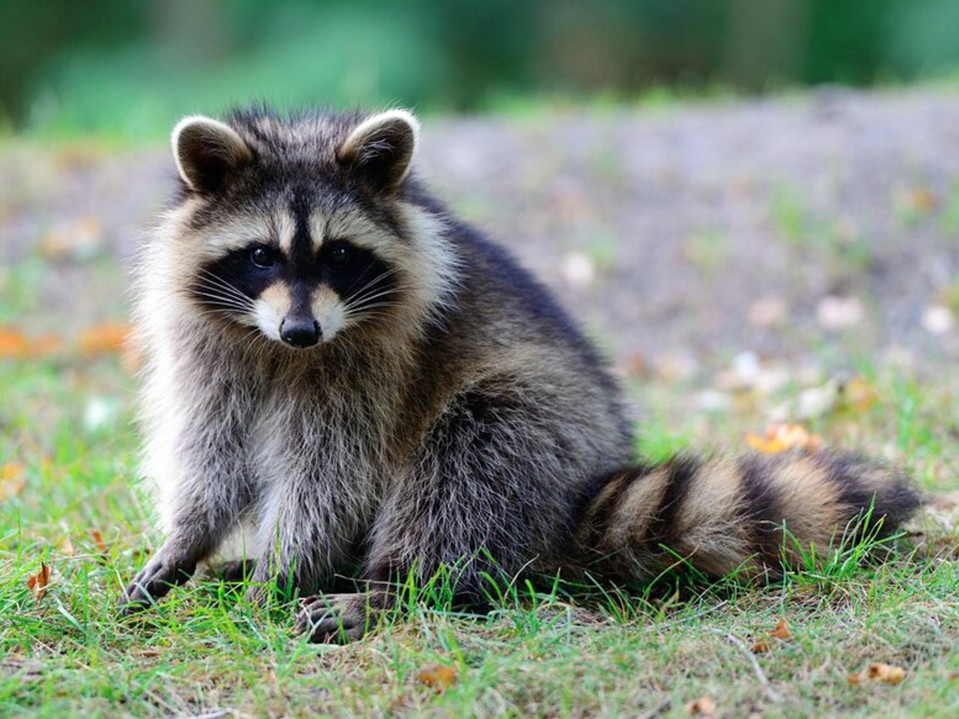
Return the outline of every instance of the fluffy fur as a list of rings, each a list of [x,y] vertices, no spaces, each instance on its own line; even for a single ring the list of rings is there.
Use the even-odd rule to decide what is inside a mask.
[[[252,598],[260,600],[273,584],[320,596],[304,605],[296,626],[317,640],[360,636],[368,613],[391,603],[390,583],[411,573],[425,580],[443,566],[457,566],[457,595],[466,603],[481,603],[486,576],[512,576],[526,569],[588,571],[615,579],[650,579],[681,556],[711,575],[742,569],[759,574],[778,571],[793,558],[783,542],[783,524],[803,544],[825,545],[872,503],[888,531],[916,507],[917,497],[902,474],[867,461],[823,454],[715,461],[679,458],[660,466],[631,466],[633,441],[618,389],[586,340],[550,295],[503,250],[450,216],[409,174],[420,127],[412,115],[400,109],[371,116],[314,113],[285,118],[259,110],[234,113],[223,121],[191,116],[176,125],[172,141],[181,186],[144,253],[138,281],[137,327],[148,359],[143,393],[144,475],[157,487],[164,544],[128,587],[122,601],[128,610],[153,602],[192,574],[198,564],[231,544],[254,561]],[[349,572],[370,584],[368,593],[323,596],[336,575]]]

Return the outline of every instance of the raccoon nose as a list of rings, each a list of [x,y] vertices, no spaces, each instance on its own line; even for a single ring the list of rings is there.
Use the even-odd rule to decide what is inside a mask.
[[[294,347],[301,348],[311,347],[318,342],[321,334],[319,325],[313,318],[297,318],[287,317],[282,322],[280,328],[280,336],[284,342]]]

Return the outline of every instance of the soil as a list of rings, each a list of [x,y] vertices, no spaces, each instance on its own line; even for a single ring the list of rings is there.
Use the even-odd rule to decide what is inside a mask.
[[[830,89],[802,96],[753,101],[610,110],[589,109],[526,116],[426,119],[418,166],[421,176],[457,212],[506,245],[551,288],[623,371],[694,375],[749,353],[796,363],[816,361],[840,370],[864,357],[910,364],[925,374],[950,369],[959,355],[955,317],[959,304],[959,92],[929,89],[872,93]],[[19,319],[37,332],[124,316],[128,303],[124,291],[133,254],[172,186],[172,162],[164,146],[117,151],[80,143],[46,148],[16,140],[0,148],[0,254],[8,270],[0,271],[0,291],[22,293],[23,276],[36,292]]]

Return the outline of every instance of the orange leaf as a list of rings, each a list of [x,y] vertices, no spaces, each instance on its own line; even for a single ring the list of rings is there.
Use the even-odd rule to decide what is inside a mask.
[[[88,532],[93,539],[96,544],[99,551],[104,554],[108,553],[108,547],[104,541],[102,535],[100,531],[96,529],[93,529]]]
[[[905,678],[905,671],[902,667],[881,663],[872,663],[867,668],[867,676],[869,679],[881,681],[889,684],[896,685],[902,682]]]
[[[811,452],[818,451],[822,445],[821,438],[811,433],[801,425],[780,423],[771,425],[767,428],[764,436],[759,436],[751,433],[746,435],[745,440],[753,449],[765,454],[778,454],[793,449],[800,449]]]
[[[791,633],[785,620],[780,620],[777,624],[776,628],[770,631],[769,635],[776,638],[785,640],[791,638]]]
[[[780,441],[757,435],[751,433],[746,435],[745,440],[753,449],[765,454],[778,454],[787,451],[790,446]]]
[[[15,328],[0,328],[0,358],[41,358],[56,354],[62,347],[62,340],[56,335],[47,333],[34,337],[28,337]]]
[[[120,353],[124,350],[130,331],[130,325],[122,323],[103,323],[86,328],[79,336],[79,348],[85,355],[95,355]]]
[[[418,681],[432,688],[438,693],[442,693],[457,680],[458,673],[457,667],[443,666],[436,665],[426,669],[420,672],[417,677]]]
[[[852,686],[856,686],[867,681],[876,681],[892,685],[899,685],[906,677],[906,672],[904,668],[897,666],[879,662],[869,664],[864,671],[857,673],[850,674],[847,679],[848,683]]]
[[[27,581],[27,585],[39,602],[46,594],[51,572],[48,565],[41,561],[41,570],[35,575],[29,575]]]
[[[716,702],[712,698],[705,696],[687,703],[685,709],[688,714],[694,716],[715,717],[717,708]]]
[[[755,642],[751,648],[751,652],[754,654],[762,654],[767,652],[771,649],[767,640],[762,638]]]
[[[909,197],[910,203],[915,210],[922,211],[929,211],[936,207],[937,201],[935,196],[932,191],[924,187],[916,187],[911,190]]]
[[[23,490],[26,485],[25,469],[23,465],[15,463],[8,463],[0,466],[0,502],[5,501],[17,495]]]
[[[26,337],[18,330],[7,327],[0,327],[0,359],[5,358],[19,358],[27,356],[29,348],[29,343]]]

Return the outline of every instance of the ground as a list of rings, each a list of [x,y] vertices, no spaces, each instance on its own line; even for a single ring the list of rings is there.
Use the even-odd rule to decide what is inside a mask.
[[[606,588],[511,588],[490,617],[466,617],[417,604],[407,622],[396,616],[364,642],[344,648],[312,647],[292,637],[289,611],[251,608],[220,583],[204,580],[179,591],[142,623],[119,622],[112,604],[156,539],[147,531],[150,510],[131,488],[135,475],[134,358],[117,352],[130,304],[126,289],[133,256],[172,183],[172,164],[165,148],[13,138],[0,143],[0,367],[4,378],[0,412],[0,566],[9,580],[0,589],[0,714],[136,716],[386,715],[475,716],[686,716],[711,709],[721,716],[954,716],[959,714],[959,582],[949,501],[938,502],[940,530],[904,541],[887,564],[870,563],[851,550],[769,589],[726,584],[694,590],[616,593]],[[829,446],[849,446],[906,465],[928,491],[959,488],[956,411],[959,292],[959,93],[929,88],[866,94],[835,90],[770,100],[607,109],[541,110],[505,117],[426,119],[417,171],[453,209],[508,246],[555,291],[604,351],[630,394],[642,450],[656,457],[687,445],[729,451],[767,450],[762,430],[773,421],[800,423]],[[902,683],[848,679],[875,661],[905,670]],[[26,584],[44,561],[53,571],[44,597]]]

